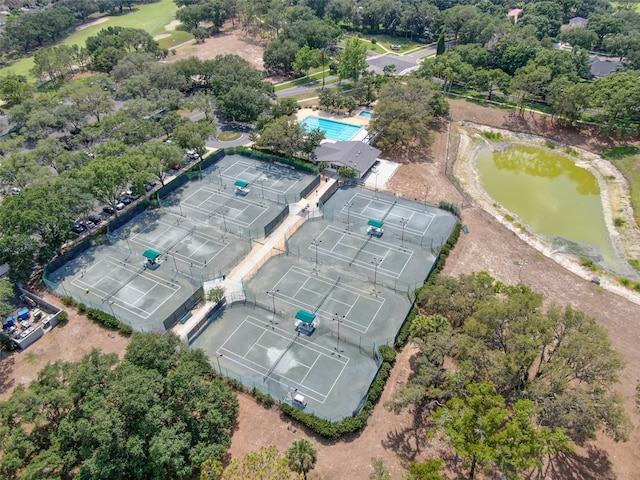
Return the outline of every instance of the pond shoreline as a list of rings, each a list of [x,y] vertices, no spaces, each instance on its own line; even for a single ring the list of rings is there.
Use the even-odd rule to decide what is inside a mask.
[[[475,203],[524,241],[568,270],[585,279],[599,278],[601,286],[640,305],[640,294],[629,289],[619,283],[618,278],[621,274],[607,269],[602,269],[595,272],[581,265],[579,256],[560,252],[554,249],[551,238],[533,231],[526,225],[518,221],[508,221],[507,215],[517,218],[517,216],[495,201],[484,189],[476,164],[477,157],[482,149],[499,150],[507,145],[522,145],[545,149],[564,156],[572,161],[578,166],[589,170],[598,181],[605,222],[609,233],[612,248],[616,256],[626,268],[623,276],[635,281],[640,281],[640,274],[628,262],[627,258],[640,258],[640,229],[636,224],[629,198],[628,184],[624,176],[610,162],[595,154],[571,145],[561,144],[539,136],[518,133],[503,129],[494,128],[463,121],[456,124],[460,137],[458,155],[453,166],[453,173],[460,185],[471,197]],[[493,142],[483,136],[482,132],[492,132],[500,135],[500,140]],[[614,225],[614,218],[624,219],[624,226],[617,229]],[[549,148],[550,144],[554,144],[556,148]]]

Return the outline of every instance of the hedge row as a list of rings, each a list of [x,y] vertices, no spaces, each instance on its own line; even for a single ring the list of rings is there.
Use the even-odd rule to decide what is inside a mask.
[[[88,308],[84,303],[77,302],[69,295],[60,297],[63,305],[76,307],[79,313],[84,314],[86,313],[88,319],[103,326],[108,329],[117,330],[121,333],[128,336],[132,334],[133,332],[132,328],[128,325],[121,322],[115,317],[100,310],[92,308]]]
[[[438,274],[442,271],[444,267],[448,256],[451,250],[455,245],[459,238],[462,227],[461,223],[457,223],[454,228],[449,238],[446,243],[442,246],[438,256],[438,261],[437,261],[427,282],[427,284],[432,284]]]

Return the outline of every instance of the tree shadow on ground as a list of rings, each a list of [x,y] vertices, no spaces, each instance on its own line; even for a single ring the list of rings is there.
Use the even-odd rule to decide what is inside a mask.
[[[428,447],[428,441],[426,433],[426,427],[424,423],[422,411],[417,408],[413,408],[412,414],[413,420],[411,425],[400,429],[396,428],[392,431],[388,432],[385,438],[381,440],[381,444],[384,448],[392,451],[401,459],[402,463],[406,466],[416,461],[417,457]]]
[[[559,455],[551,461],[547,468],[546,478],[556,478],[582,480],[590,480],[594,479],[605,480],[614,480],[616,477],[611,468],[612,464],[605,450],[593,445],[588,445],[582,453],[573,452]]]

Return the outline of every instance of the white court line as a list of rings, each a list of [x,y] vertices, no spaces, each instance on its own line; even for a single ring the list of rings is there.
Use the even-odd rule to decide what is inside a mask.
[[[308,367],[308,371],[305,375],[300,381],[299,383],[302,385],[318,361],[320,357],[320,355],[318,355],[312,365]]]
[[[387,210],[392,206],[410,212],[412,219],[414,215],[416,216],[425,217],[428,221],[427,226],[422,230],[415,229],[409,226],[405,226],[405,231],[416,235],[425,236],[435,218],[434,214],[416,210],[406,205],[400,205],[380,199],[371,199],[371,197],[360,195],[362,194],[354,194],[352,200],[357,197],[366,199],[368,204],[360,211],[354,211],[353,207],[350,208],[350,214],[360,218],[364,218],[369,219],[370,217],[363,212],[372,205],[373,202],[387,206]],[[404,218],[403,216],[395,213],[393,208],[389,211],[388,216],[399,218]],[[395,228],[397,227],[393,224],[388,222],[388,226]],[[345,208],[343,206],[339,212],[344,213]],[[374,208],[372,209],[377,211],[380,209]]]
[[[318,251],[325,253],[329,252],[333,258],[349,263],[354,263],[369,270],[375,270],[370,264],[357,259],[353,261],[353,255],[348,256],[334,250],[339,245],[355,250],[360,248],[349,245],[340,243],[340,240],[347,236],[341,230],[335,229],[328,225],[316,238],[321,238],[327,230],[333,231],[340,233],[341,237],[330,250],[318,246]],[[395,270],[391,270],[384,267],[378,266],[377,271],[392,278],[397,279],[401,276],[408,262],[413,255],[413,251],[408,249],[402,250],[396,247],[391,248],[387,244],[356,233],[351,233],[350,238],[358,237],[363,239],[363,244],[367,241],[371,244],[381,246],[387,249],[386,257],[390,251],[397,251],[404,255],[407,255],[409,260],[407,261],[399,272]],[[375,257],[381,256],[372,252],[365,248],[363,251]],[[309,245],[308,250],[315,250],[315,246]]]
[[[340,289],[356,295],[356,299],[350,310],[357,302],[359,298],[363,298],[367,302],[371,302],[379,304],[378,308],[367,324],[362,324],[346,317],[346,313],[342,322],[348,328],[360,333],[365,334],[371,326],[381,310],[382,306],[386,300],[377,298],[371,298],[368,292],[361,291],[350,286],[348,289],[338,286]],[[275,288],[278,284],[286,279],[291,271],[295,276],[299,274],[304,276],[308,279],[317,279],[321,278],[324,283],[333,284],[335,280],[329,279],[325,277],[317,275],[310,276],[304,270],[292,265],[289,269],[276,284]],[[282,301],[297,308],[304,307],[309,311],[314,310],[317,306],[308,304],[304,302],[281,292],[278,297]],[[323,317],[332,318],[336,312],[327,311],[320,308],[315,312],[321,314]],[[328,298],[338,303],[343,303],[330,295]]]
[[[349,362],[350,357],[342,354],[340,359],[335,358],[329,354],[322,351],[323,350],[329,351],[327,348],[316,345],[307,340],[302,337],[297,337],[297,342],[300,346],[309,350],[317,355],[314,365],[318,361],[320,357],[324,357],[334,362],[340,363],[344,366],[336,377],[327,394],[322,393],[290,378],[285,375],[279,374],[280,378],[285,379],[285,382],[271,378],[271,380],[286,387],[294,384],[300,386],[299,390],[303,389],[316,395],[323,398],[323,400],[314,397],[314,395],[306,395],[319,403],[323,403],[326,401]],[[235,363],[248,370],[263,376],[268,372],[271,367],[265,368],[264,366],[246,358],[246,354],[243,356],[228,348],[226,346],[234,336],[239,335],[238,330],[246,324],[263,329],[263,322],[251,316],[247,316],[233,331],[216,351],[216,355],[224,351],[226,358]],[[263,331],[252,345],[249,351],[251,351],[255,345],[262,348],[269,348],[266,346],[257,342],[269,332],[274,335],[289,341],[291,338],[269,329]],[[251,365],[261,368],[260,369],[252,368]],[[244,360],[239,362],[236,358]],[[283,329],[277,329],[284,332]],[[311,368],[305,377],[309,374]],[[297,361],[300,365],[304,365]]]
[[[272,184],[271,191],[279,194],[286,195],[300,180],[290,179],[293,183],[286,190],[274,189],[273,187],[276,183],[281,182],[289,178],[284,175],[278,175],[282,178],[270,183]],[[245,162],[235,162],[238,164],[247,165],[252,167],[254,171],[260,172],[258,176],[258,181],[263,175],[266,176],[266,171],[259,170],[255,165],[250,165],[243,163]],[[273,172],[276,173],[278,172]],[[264,179],[267,180],[269,179]]]
[[[335,299],[330,296],[329,298],[335,302],[340,304],[345,305],[351,308],[353,307],[353,304],[348,304],[341,301],[339,301]],[[314,294],[322,295],[313,290],[305,288],[304,289],[305,291]],[[292,298],[297,300],[296,296],[292,297]]]

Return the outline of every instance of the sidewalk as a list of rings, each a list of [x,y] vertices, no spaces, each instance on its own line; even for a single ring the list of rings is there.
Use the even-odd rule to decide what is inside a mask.
[[[307,215],[300,215],[302,208],[300,203],[289,204],[290,213],[273,233],[267,238],[255,241],[256,245],[249,253],[242,262],[233,269],[226,278],[213,280],[204,284],[205,295],[210,290],[217,287],[225,288],[225,295],[229,301],[232,297],[236,302],[244,298],[244,283],[252,277],[264,264],[268,259],[285,251],[285,242],[296,230],[302,226],[308,217],[317,217],[320,213],[316,206],[317,200],[337,181],[329,177],[329,181],[321,181],[317,188],[305,198],[309,205]],[[203,306],[192,312],[192,316],[183,324],[176,325],[173,330],[183,341],[188,341],[188,333],[203,321],[214,306],[213,302],[206,302]]]

